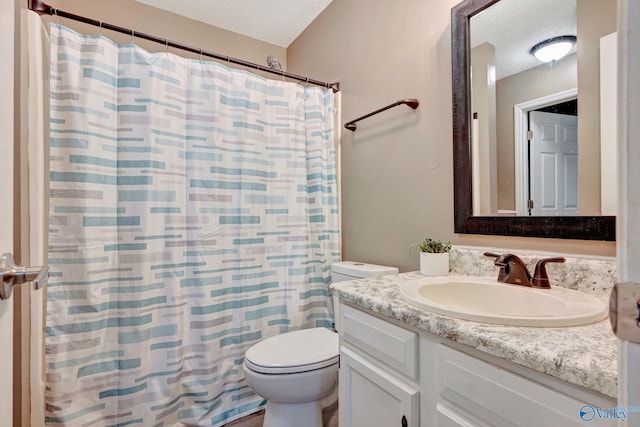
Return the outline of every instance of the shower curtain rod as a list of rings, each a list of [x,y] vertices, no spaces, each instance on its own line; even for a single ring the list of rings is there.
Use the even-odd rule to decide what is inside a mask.
[[[29,9],[34,11],[41,15],[48,15],[57,16],[99,27],[105,29],[129,35],[133,37],[147,40],[170,47],[183,50],[250,68],[306,83],[331,89],[335,92],[340,91],[339,82],[327,83],[291,73],[272,69],[261,65],[225,55],[207,51],[163,38],[158,37],[89,18],[77,15],[54,8],[41,0],[29,0],[28,5]]]

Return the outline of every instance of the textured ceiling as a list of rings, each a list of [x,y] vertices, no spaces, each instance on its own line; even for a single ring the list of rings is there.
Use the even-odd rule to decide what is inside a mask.
[[[541,41],[560,35],[577,35],[576,16],[576,0],[502,0],[471,19],[471,45],[476,46],[484,42],[489,42],[495,46],[496,64],[496,80],[542,64],[529,53],[530,48]]]
[[[162,9],[200,21],[221,28],[250,37],[286,48],[325,8],[333,0],[185,0],[180,1],[172,0],[136,0],[142,3]]]
[[[540,41],[559,35],[576,35],[576,0],[502,0],[471,19],[471,45],[475,46],[484,42],[488,42],[494,45],[496,50],[496,78],[499,79],[542,64],[529,53],[529,49]],[[333,0],[135,0],[143,3],[216,26],[224,29],[286,48]]]

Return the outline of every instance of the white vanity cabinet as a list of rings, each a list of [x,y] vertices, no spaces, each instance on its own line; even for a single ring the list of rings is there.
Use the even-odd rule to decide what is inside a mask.
[[[344,427],[416,427],[420,426],[419,415],[420,395],[418,382],[418,334],[387,322],[345,305],[341,305],[339,310],[341,317],[339,322],[340,344],[339,411],[339,426]]]
[[[617,405],[614,399],[565,382],[558,379],[423,331],[413,329],[340,302],[339,326],[341,357],[339,406],[341,427],[400,427],[404,426],[441,427],[503,426],[516,427],[534,427],[611,426],[615,421],[595,416],[588,420],[590,408],[612,408]],[[584,420],[580,415],[581,407],[587,413]]]

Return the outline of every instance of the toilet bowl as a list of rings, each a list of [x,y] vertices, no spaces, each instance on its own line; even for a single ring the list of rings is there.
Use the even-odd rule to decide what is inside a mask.
[[[281,334],[262,341],[251,347],[245,354],[244,368],[246,381],[254,391],[267,400],[267,404],[263,427],[293,427],[301,426],[322,427],[322,408],[336,402],[324,399],[336,394],[338,378],[339,347],[337,334],[325,328],[313,328]]]
[[[339,357],[339,343],[338,334],[326,328],[313,328],[289,332],[268,338],[254,345],[246,352],[243,366],[247,383],[258,394],[267,400],[263,427],[322,427],[322,409],[335,403],[338,396],[337,392]],[[398,273],[398,268],[353,262],[339,262],[332,265],[332,278],[333,282]]]

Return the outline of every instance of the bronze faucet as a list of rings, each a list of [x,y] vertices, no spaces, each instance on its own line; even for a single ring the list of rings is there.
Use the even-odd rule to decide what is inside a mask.
[[[500,268],[497,280],[499,282],[507,283],[543,289],[551,289],[549,278],[546,269],[546,264],[552,262],[557,263],[561,263],[565,262],[565,258],[561,257],[545,258],[538,261],[535,267],[534,275],[532,277],[523,261],[518,256],[511,254],[498,254],[485,252],[484,255],[490,257],[496,257],[494,264]]]

